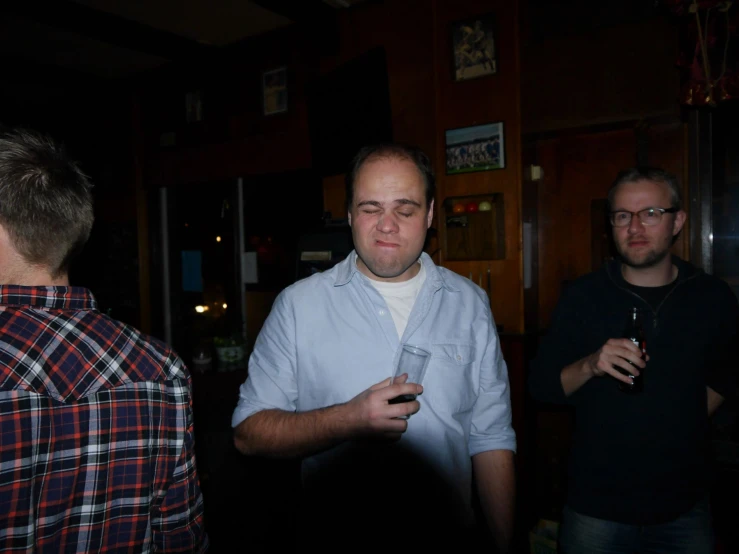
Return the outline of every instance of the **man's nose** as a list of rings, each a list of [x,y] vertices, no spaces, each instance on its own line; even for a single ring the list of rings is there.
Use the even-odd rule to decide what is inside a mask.
[[[377,229],[381,232],[386,233],[397,232],[398,228],[398,224],[396,216],[391,213],[390,212],[382,215],[379,219],[377,225]]]
[[[638,214],[632,214],[632,216],[628,228],[628,232],[631,234],[640,233],[644,226],[639,217]]]

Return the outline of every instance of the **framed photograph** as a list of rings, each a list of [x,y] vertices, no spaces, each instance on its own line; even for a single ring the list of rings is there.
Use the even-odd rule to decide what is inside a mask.
[[[453,81],[461,81],[491,75],[497,73],[497,64],[494,37],[494,17],[492,13],[454,22],[451,26],[451,34],[453,69]]]
[[[263,111],[264,115],[269,115],[287,112],[287,71],[285,67],[281,67],[273,70],[264,72],[262,81],[263,95]]]
[[[446,175],[456,174],[505,168],[504,131],[502,122],[486,124],[449,130],[446,131]]]

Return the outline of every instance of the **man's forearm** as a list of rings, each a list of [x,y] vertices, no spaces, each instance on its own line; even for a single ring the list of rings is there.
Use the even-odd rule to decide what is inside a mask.
[[[514,456],[513,452],[509,450],[491,450],[476,455],[472,458],[476,482],[481,505],[490,531],[501,554],[508,554],[511,550],[514,525],[515,503],[515,479]]]
[[[589,355],[565,367],[561,372],[560,377],[565,396],[569,396],[579,389],[593,377],[593,373],[589,366]]]
[[[277,457],[299,457],[313,454],[331,447],[348,438],[350,426],[342,404],[320,409],[297,413],[273,409],[261,411],[249,417],[238,425],[235,430],[235,444],[237,449],[246,455],[261,455]]]

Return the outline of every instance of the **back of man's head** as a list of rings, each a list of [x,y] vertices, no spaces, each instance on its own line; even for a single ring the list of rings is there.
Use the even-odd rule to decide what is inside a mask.
[[[32,266],[42,267],[54,277],[66,274],[71,261],[87,242],[93,223],[93,206],[90,181],[74,161],[69,159],[63,147],[46,136],[27,130],[11,130],[0,134],[0,224],[8,235],[12,246],[24,262]]]

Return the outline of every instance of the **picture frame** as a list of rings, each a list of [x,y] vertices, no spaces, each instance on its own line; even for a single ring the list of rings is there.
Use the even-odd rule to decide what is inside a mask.
[[[262,77],[263,114],[266,116],[287,112],[287,72],[286,67],[280,67],[275,69],[263,72]]]
[[[505,168],[505,151],[504,122],[489,123],[461,128],[449,129],[445,131],[446,174],[450,175],[481,171],[486,171]]]
[[[497,74],[497,56],[495,44],[494,27],[494,14],[485,14],[478,16],[456,21],[451,24],[452,68],[453,80],[457,82]]]

